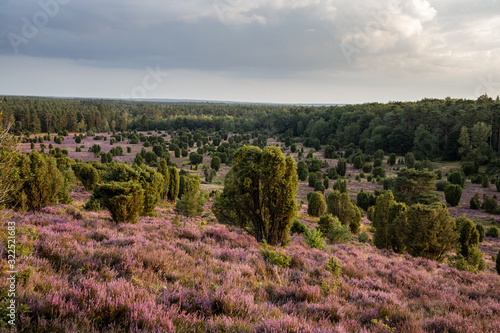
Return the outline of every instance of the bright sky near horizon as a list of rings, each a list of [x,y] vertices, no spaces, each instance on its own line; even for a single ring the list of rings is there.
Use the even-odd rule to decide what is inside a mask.
[[[356,103],[418,100],[424,98],[476,98],[485,93],[493,97],[500,95],[500,0],[246,0],[85,0],[45,0],[33,1],[5,0],[0,3],[0,95],[24,95],[74,97],[188,99],[288,103]]]

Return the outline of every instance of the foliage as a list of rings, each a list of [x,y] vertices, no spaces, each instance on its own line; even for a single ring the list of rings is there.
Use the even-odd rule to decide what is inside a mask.
[[[186,190],[181,197],[177,202],[175,207],[176,211],[181,212],[184,216],[188,217],[199,216],[203,213],[203,209],[204,205],[208,199],[208,192],[204,191],[199,192],[199,184],[197,189],[193,182],[189,182],[186,186]]]
[[[352,239],[352,235],[350,231],[349,226],[345,225],[340,225],[329,231],[330,232],[326,235],[330,243],[334,244],[349,243]]]
[[[167,196],[168,200],[175,203],[176,199],[177,200],[180,188],[180,177],[178,169],[174,166],[172,166],[168,168],[169,176],[170,176],[169,187]]]
[[[405,202],[408,206],[416,203],[431,204],[438,201],[438,195],[433,191],[435,184],[436,176],[433,172],[425,170],[419,170],[403,168],[398,173],[394,183],[394,197],[396,201]]]
[[[479,234],[479,243],[483,242],[485,238],[485,231],[484,226],[480,223],[478,223],[475,225],[477,230]]]
[[[491,237],[498,238],[499,234],[499,230],[497,226],[491,226],[487,231],[485,235],[489,237]]]
[[[455,219],[457,228],[460,235],[458,241],[459,245],[460,245],[459,249],[459,253],[465,258],[469,258],[473,248],[478,246],[480,236],[474,224],[470,219],[464,217],[460,217]]]
[[[221,163],[221,161],[219,157],[218,156],[214,156],[211,161],[211,168],[215,170],[216,172],[219,171]]]
[[[476,210],[480,209],[481,205],[481,203],[479,198],[479,194],[477,193],[475,193],[473,197],[470,200],[470,209],[472,209]]]
[[[336,169],[338,174],[342,177],[343,177],[346,175],[347,167],[347,163],[345,159],[341,158],[340,160],[339,158]]]
[[[299,161],[297,165],[297,171],[298,177],[300,181],[304,181],[308,178],[309,172],[308,167],[306,163],[302,161]]]
[[[85,163],[83,164],[79,164],[74,167],[76,176],[81,182],[87,191],[92,191],[95,185],[100,182],[100,177],[99,173],[96,168],[95,168],[89,163]]]
[[[16,141],[14,136],[10,135],[9,131],[12,124],[6,123],[2,118],[2,114],[0,111],[0,208],[5,202],[9,201],[9,195],[17,191],[22,183],[19,181],[18,154],[16,147]]]
[[[310,216],[320,217],[326,210],[326,203],[322,193],[317,191],[314,192],[310,193],[310,195],[308,201],[308,207],[307,211]]]
[[[452,184],[459,185],[463,188],[464,188],[465,180],[465,175],[459,170],[457,170],[448,175],[448,181]]]
[[[303,234],[308,230],[309,230],[304,223],[303,223],[299,220],[295,218],[293,222],[293,223],[292,227],[290,231],[292,234],[295,233]]]
[[[443,180],[436,183],[436,190],[439,191],[444,192],[449,185],[451,185],[451,183],[449,181]]]
[[[265,261],[266,261],[271,264],[278,266],[282,268],[286,268],[290,266],[290,256],[289,256],[285,254],[280,251],[271,250],[267,244],[268,243],[264,243],[262,250],[261,248],[261,253]]]
[[[362,243],[368,243],[370,240],[370,238],[367,232],[363,231],[359,234],[358,239],[358,241]]]
[[[322,232],[320,230],[316,229],[311,230],[307,229],[303,237],[304,242],[313,248],[321,249],[325,249],[326,247],[323,236]]]
[[[362,211],[355,205],[351,201],[347,193],[342,193],[336,190],[335,190],[329,194],[327,198],[327,212],[332,215],[338,217],[342,225],[348,225],[353,233],[357,233],[359,231],[361,218],[362,218]]]
[[[376,199],[374,195],[370,193],[366,192],[362,189],[357,195],[357,205],[364,210],[367,211],[369,207],[375,205],[376,201]]]
[[[497,255],[496,262],[496,267],[495,265],[497,273],[500,275],[500,249]]]
[[[94,187],[93,198],[102,202],[104,207],[109,210],[113,221],[117,223],[121,222],[136,223],[144,202],[144,191],[138,182],[130,181],[128,182],[115,182],[102,184]]]
[[[335,217],[331,214],[325,214],[320,217],[320,218],[318,222],[318,227],[320,231],[321,231],[323,235],[327,235],[330,231],[340,226],[341,224],[339,219],[335,215]]]
[[[285,157],[278,147],[267,147],[262,151],[259,147],[245,146],[235,153],[232,167],[226,176],[223,193],[217,198],[213,205],[213,210],[218,220],[225,223],[236,223],[250,231],[259,242],[265,240],[271,245],[284,244],[288,241],[289,233],[297,209],[295,200],[298,184],[295,162],[292,157]],[[232,220],[235,216],[237,220]]]
[[[458,205],[460,201],[462,194],[462,187],[459,185],[454,185],[452,184],[445,188],[445,196],[446,202],[451,205],[450,206],[454,207]]]
[[[55,201],[58,194],[64,185],[64,177],[57,167],[56,159],[50,156],[39,153],[35,151],[29,155],[24,155],[18,161],[17,166],[20,171],[18,180],[19,182],[19,190],[10,194],[10,205],[20,208],[26,208],[33,211],[39,211],[44,207]]]
[[[408,253],[414,256],[419,256],[434,260],[441,261],[444,259],[446,253],[455,247],[458,238],[458,234],[455,230],[455,223],[444,204],[438,204],[428,205],[416,204],[409,207],[407,211],[399,215],[394,222],[395,224],[395,232],[405,246]]]

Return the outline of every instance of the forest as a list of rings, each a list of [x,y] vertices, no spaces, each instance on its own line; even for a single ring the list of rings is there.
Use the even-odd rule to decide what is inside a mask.
[[[5,96],[0,98],[0,256],[2,273],[15,270],[15,328],[20,332],[46,331],[126,332],[135,331],[202,332],[500,332],[500,204],[500,101],[484,95],[476,100],[452,99],[328,106],[145,102]],[[14,328],[9,320],[9,280],[0,281],[0,328]]]

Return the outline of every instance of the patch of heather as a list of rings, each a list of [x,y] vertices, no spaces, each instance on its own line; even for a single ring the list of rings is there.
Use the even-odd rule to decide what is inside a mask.
[[[5,216],[18,222],[18,228],[35,227],[39,237],[34,243],[33,254],[19,258],[18,270],[26,273],[18,285],[19,304],[25,304],[30,311],[20,315],[18,331],[62,331],[113,332],[126,331],[201,332],[224,331],[257,332],[382,332],[394,328],[395,332],[476,331],[497,331],[500,312],[500,276],[490,273],[474,274],[459,271],[436,262],[376,249],[372,245],[355,243],[329,246],[324,250],[313,249],[303,242],[301,234],[292,236],[288,246],[279,250],[290,257],[290,267],[282,268],[264,261],[259,244],[242,229],[218,224],[210,213],[191,219],[175,215],[172,206],[162,203],[153,217],[140,217],[137,224],[116,224],[111,222],[107,213],[80,212],[82,218],[76,218],[78,207],[48,207],[38,214],[9,212]],[[337,287],[331,274],[324,265],[333,255],[343,264]],[[1,280],[0,285],[6,288],[6,282]],[[2,259],[6,251],[2,246]]]

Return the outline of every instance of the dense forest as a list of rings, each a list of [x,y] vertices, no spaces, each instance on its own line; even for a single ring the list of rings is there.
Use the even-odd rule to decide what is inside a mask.
[[[323,145],[347,146],[352,143],[367,153],[373,153],[378,149],[402,155],[412,150],[418,160],[430,159],[450,161],[464,159],[459,153],[461,132],[464,127],[472,134],[483,131],[488,140],[488,148],[484,152],[483,164],[500,153],[500,100],[482,96],[476,100],[452,99],[426,99],[416,102],[392,102],[385,104],[375,103],[356,105],[314,107],[285,105],[256,105],[213,103],[165,103],[98,100],[19,97],[4,97],[0,107],[5,119],[14,124],[12,131],[16,134],[59,133],[65,130],[72,132],[100,132],[134,130],[176,130],[182,128],[244,133],[254,131],[280,137],[295,137],[310,138],[310,145],[314,146],[315,138]],[[484,124],[483,128],[472,129],[478,124]]]

